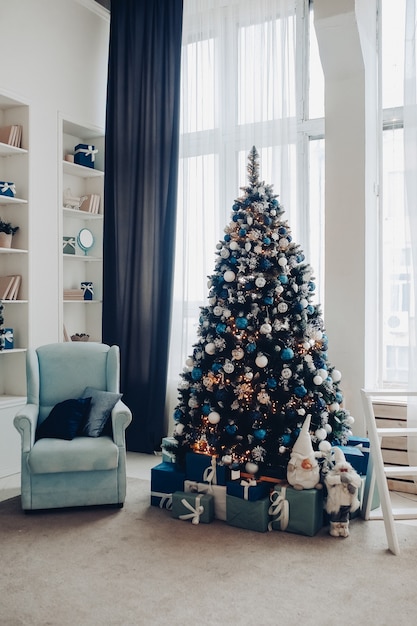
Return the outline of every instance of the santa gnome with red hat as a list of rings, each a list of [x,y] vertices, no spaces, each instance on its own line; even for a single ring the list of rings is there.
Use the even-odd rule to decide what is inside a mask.
[[[351,464],[346,461],[343,451],[339,447],[334,447],[334,459],[335,463],[333,467],[325,476],[324,481],[327,488],[327,499],[325,505],[325,509],[330,516],[330,528],[329,532],[331,536],[340,537],[349,537],[349,521],[350,513],[356,511],[360,505],[358,498],[358,490],[362,483],[361,478]]]

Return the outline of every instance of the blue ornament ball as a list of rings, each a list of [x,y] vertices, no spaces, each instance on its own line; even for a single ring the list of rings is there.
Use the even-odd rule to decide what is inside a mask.
[[[201,368],[196,367],[192,369],[191,376],[194,381],[196,381],[200,380],[202,376],[202,372]]]
[[[259,440],[263,440],[266,436],[266,430],[264,429],[257,429],[259,430],[255,430],[254,433],[255,438]]]
[[[245,317],[238,317],[236,320],[236,326],[239,330],[243,330],[247,328],[248,324],[248,319]]]
[[[275,389],[277,386],[277,382],[275,378],[269,378],[267,381],[267,386],[271,389]]]
[[[263,299],[264,303],[264,304],[268,305],[272,305],[273,303],[273,298],[270,296],[265,296],[264,301]]]
[[[250,354],[256,351],[257,349],[257,347],[255,343],[249,343],[246,348],[247,353]]]
[[[204,404],[202,408],[202,413],[207,416],[211,411],[211,408],[209,404]]]
[[[293,359],[294,355],[294,353],[292,349],[287,347],[288,348],[284,348],[281,352],[281,360],[285,361],[289,361]]]
[[[231,238],[230,234],[227,233],[226,235],[225,233],[224,240],[228,242],[232,239]]]
[[[288,277],[285,275],[283,274],[279,276],[279,280],[281,284],[287,284],[288,282]]]
[[[181,419],[183,415],[181,410],[180,409],[176,409],[174,412],[173,417],[176,422],[177,422]]]
[[[230,435],[234,435],[235,434],[237,430],[237,426],[234,424],[227,424],[225,428],[226,432]]]
[[[295,387],[294,392],[297,397],[302,398],[307,394],[307,389],[302,385]]]
[[[222,364],[217,362],[214,362],[211,367],[211,368],[214,373],[218,373],[222,368]]]
[[[243,237],[245,236],[247,232],[246,229],[242,228],[239,230],[239,234],[242,238]]]
[[[226,324],[222,323],[218,323],[216,327],[216,332],[219,334],[224,334],[226,330]]]

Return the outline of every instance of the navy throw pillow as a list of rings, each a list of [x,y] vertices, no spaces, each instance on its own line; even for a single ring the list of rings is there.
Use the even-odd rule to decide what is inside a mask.
[[[79,432],[83,427],[89,414],[91,402],[91,397],[72,399],[65,400],[55,405],[48,416],[42,423],[38,425],[36,432],[36,440],[43,438],[55,438],[68,440],[72,440]]]
[[[107,434],[111,435],[112,432],[110,418],[111,412],[118,400],[122,398],[122,394],[95,389],[95,388],[88,387],[84,390],[83,397],[91,397],[91,409],[89,415],[82,432],[83,436],[98,437],[103,434]]]

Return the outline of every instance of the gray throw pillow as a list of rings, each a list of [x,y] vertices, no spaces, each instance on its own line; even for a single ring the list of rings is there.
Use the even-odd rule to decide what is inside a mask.
[[[90,413],[82,432],[82,436],[98,437],[102,434],[107,422],[110,418],[111,412],[118,400],[122,398],[122,394],[118,393],[109,392],[87,387],[84,391],[82,398],[91,397]]]

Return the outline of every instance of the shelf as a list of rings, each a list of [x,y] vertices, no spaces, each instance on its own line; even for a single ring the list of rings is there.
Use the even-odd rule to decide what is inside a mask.
[[[66,304],[84,304],[91,305],[98,304],[102,304],[102,301],[100,300],[63,300],[63,303]]]
[[[6,144],[0,142],[0,157],[7,156],[25,155],[29,152],[23,148],[19,148]]]
[[[0,350],[0,355],[7,355],[25,352],[28,350],[25,348],[14,348],[12,349],[6,349]]]
[[[73,254],[63,254],[63,257],[66,259],[76,260],[80,261],[89,262],[101,262],[102,258],[101,257],[97,257],[85,255]]]
[[[13,305],[20,304],[27,304],[28,302],[28,300],[19,300],[21,299],[13,300],[3,299],[2,302],[4,304],[15,304]]]
[[[0,255],[1,253],[10,254],[27,254],[28,252],[29,251],[25,249],[11,248],[1,248],[0,246]]]
[[[15,197],[0,195],[0,204],[8,205],[17,204],[27,204],[27,200]]]
[[[84,178],[91,178],[104,177],[104,172],[102,171],[72,163],[64,160],[63,163],[63,173],[69,175],[76,176]]]
[[[76,219],[89,220],[102,220],[104,216],[101,214],[95,214],[80,210],[63,207],[63,212],[65,217],[68,217]]]

